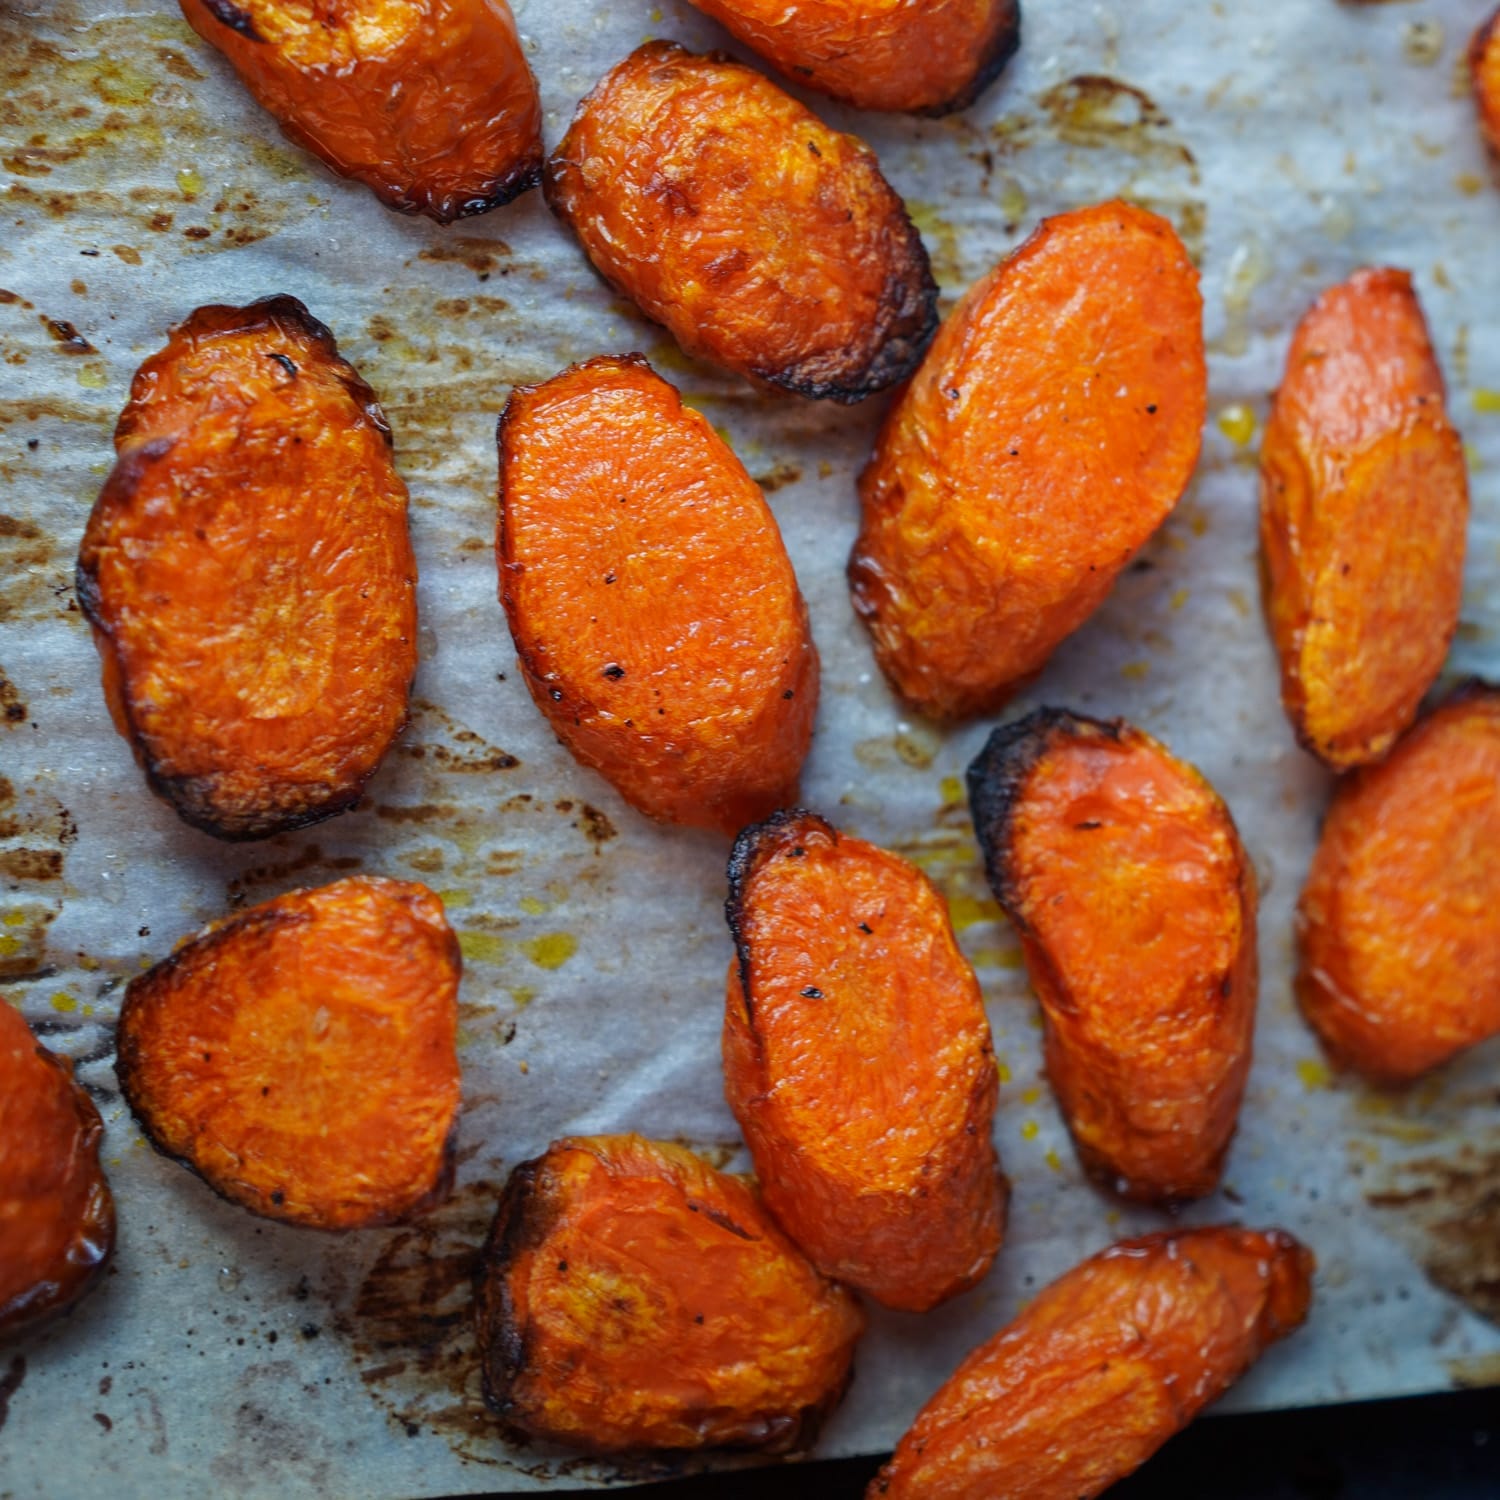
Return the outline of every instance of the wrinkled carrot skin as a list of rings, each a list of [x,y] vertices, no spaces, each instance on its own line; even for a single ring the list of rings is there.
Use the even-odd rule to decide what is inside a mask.
[[[1440,669],[1458,622],[1469,503],[1461,439],[1445,417],[1443,379],[1407,272],[1367,268],[1322,295],[1298,326],[1265,432],[1261,456],[1261,536],[1267,615],[1281,664],[1283,704],[1302,745],[1336,772],[1380,759],[1413,720],[1421,700]]]
[[[793,799],[818,707],[819,663],[806,608],[774,518],[759,489],[727,445],[639,356],[592,359],[536,387],[516,387],[500,420],[500,514],[497,547],[501,595],[528,689],[560,738],[578,760],[605,775],[631,804],[652,818],[731,833]]]
[[[650,318],[666,326],[685,351],[757,382],[813,398],[852,403],[901,380],[915,367],[936,325],[936,288],[921,240],[870,149],[853,137],[833,131],[763,76],[722,56],[697,56],[667,42],[646,43],[605,76],[583,103],[546,169],[544,188],[550,206],[572,229],[599,273]]]
[[[112,1197],[98,1157],[104,1128],[96,1107],[73,1077],[71,1063],[37,1043],[19,1012],[0,999],[0,1341],[22,1336],[74,1305],[102,1276],[114,1247],[115,1219]]]
[[[1202,776],[1134,727],[1045,709],[996,731],[967,773],[974,823],[995,895],[1019,930],[1029,975],[1043,1009],[1047,1071],[1086,1171],[1129,1199],[1167,1204],[1203,1196],[1216,1188],[1235,1126],[1251,1059],[1258,978],[1255,875],[1227,808]]]
[[[1500,8],[1479,28],[1472,39],[1469,51],[1469,60],[1473,89],[1483,135],[1491,151],[1500,156]]]
[[[80,548],[76,588],[102,658],[105,693],[116,727],[132,745],[153,789],[194,827],[230,840],[261,838],[319,821],[351,807],[406,720],[416,657],[416,570],[407,530],[407,492],[392,463],[389,431],[372,391],[338,354],[332,335],[292,297],[274,297],[241,308],[198,308],[138,371],[116,431],[117,461],[96,502]]]
[[[513,1172],[499,1207],[476,1282],[476,1320],[487,1400],[509,1427],[596,1453],[735,1447],[781,1453],[808,1447],[848,1384],[854,1345],[863,1330],[864,1316],[850,1292],[822,1278],[770,1219],[746,1180],[717,1172],[682,1147],[626,1136],[563,1139]]]
[[[999,1079],[979,983],[956,943],[944,899],[922,872],[893,854],[839,833],[816,814],[783,812],[741,834],[731,858],[728,915],[738,950],[728,975],[723,1044],[726,1095],[749,1146],[767,1207],[820,1270],[892,1307],[922,1312],[975,1284],[987,1272],[1002,1242],[1009,1192],[991,1138]]]
[[[1383,1084],[1405,1084],[1500,1031],[1500,798],[1500,689],[1473,683],[1451,697],[1405,736],[1384,762],[1353,774],[1336,788],[1298,913],[1300,960],[1296,986],[1301,1008],[1334,1060]]]
[[[437,897],[423,885],[357,876],[321,888],[293,891],[215,924],[129,984],[119,1023],[117,1070],[124,1096],[154,1147],[196,1172],[224,1197],[262,1216],[319,1229],[346,1230],[400,1221],[443,1200],[451,1184],[461,1083],[456,1051],[459,948]]]
[[[1301,1327],[1309,1311],[1314,1257],[1288,1233],[1222,1227],[1160,1233],[1117,1244],[1079,1265],[1043,1290],[1014,1322],[972,1353],[923,1409],[867,1492],[870,1500],[1090,1500],[1130,1473],[1223,1393],[1275,1342]]]
[[[848,569],[855,608],[871,632],[877,660],[893,686],[913,709],[936,720],[956,720],[997,710],[1102,603],[1116,576],[1174,508],[1196,465],[1207,401],[1198,274],[1169,223],[1123,202],[1110,202],[1047,219],[1023,246],[968,292],[947,320],[917,374],[890,410],[860,484],[864,520]]]
[[[941,115],[966,108],[997,78],[1021,41],[1019,0],[807,0],[790,7],[782,0],[691,0],[697,6],[794,81],[862,109]]]
[[[390,208],[447,223],[503,205],[539,183],[542,157],[540,100],[506,0],[277,0],[179,0],[192,28],[230,61],[255,99],[275,117],[286,137],[318,156],[338,174],[364,182]]]

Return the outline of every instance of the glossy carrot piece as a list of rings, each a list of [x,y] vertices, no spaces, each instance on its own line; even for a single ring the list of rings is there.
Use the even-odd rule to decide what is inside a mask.
[[[664,41],[643,45],[605,76],[583,103],[547,167],[544,188],[550,206],[573,231],[602,277],[671,333],[685,351],[758,382],[813,398],[854,403],[902,379],[915,367],[936,325],[936,288],[921,240],[869,147],[831,129],[759,73],[720,56],[700,57]]]
[[[781,0],[691,0],[797,84],[813,88],[859,108],[940,115],[966,108],[996,79],[1019,46],[1021,13],[1018,0],[913,0],[893,5],[887,0],[807,0],[790,7]]]
[[[791,810],[743,832],[730,858],[728,916],[738,952],[728,974],[723,1044],[726,1095],[748,1143],[768,1208],[820,1270],[892,1307],[923,1311],[973,1285],[989,1270],[1003,1237],[1009,1192],[991,1138],[998,1077],[980,986],[957,945],[944,899],[921,871],[893,854],[839,832],[815,814]]]
[[[1406,1083],[1500,1031],[1500,696],[1500,689],[1476,682],[1459,691],[1409,731],[1383,763],[1358,772],[1337,786],[1299,909],[1300,963],[1296,988],[1302,1009],[1334,1059],[1382,1083]]]
[[[1047,219],[1023,246],[968,292],[945,324],[915,377],[892,407],[860,484],[864,520],[848,569],[855,607],[871,632],[877,660],[894,688],[913,709],[936,719],[958,719],[997,710],[1102,603],[1118,573],[1173,510],[1196,466],[1207,399],[1198,275],[1170,223],[1118,200]]]
[[[37,1042],[19,1012],[0,999],[0,1342],[27,1333],[74,1305],[98,1282],[113,1252],[116,1218],[110,1190],[98,1158],[104,1129],[96,1107],[73,1077],[71,1064]]]
[[[274,297],[240,308],[210,305],[194,312],[137,374],[116,431],[117,461],[90,515],[79,555],[76,590],[101,654],[105,692],[117,729],[131,743],[152,787],[190,824],[224,839],[261,838],[316,822],[352,807],[406,720],[416,662],[416,571],[407,528],[407,492],[392,462],[390,433],[372,391],[338,353],[332,334],[291,297]]]
[[[1461,441],[1444,413],[1444,384],[1408,273],[1367,268],[1321,296],[1297,327],[1265,434],[1261,455],[1261,535],[1267,614],[1281,664],[1283,703],[1301,744],[1337,772],[1381,758],[1410,723],[1445,657],[1458,621],[1468,513],[1467,479]]]
[[[1127,724],[1045,709],[995,731],[968,771],[971,808],[991,887],[1020,933],[1029,975],[1042,1006],[1048,1074],[1086,1171],[1127,1198],[1166,1203],[1204,1196],[1216,1187],[1234,1130],[1251,1059],[1257,988],[1255,873],[1227,808],[1204,778],[1149,736]]]
[[[446,223],[502,205],[539,183],[542,158],[540,99],[507,0],[323,0],[315,7],[296,0],[180,0],[183,13],[198,34],[228,58],[255,99],[273,115],[288,138],[321,158],[335,172],[365,183],[389,207]]]
[[[732,1447],[779,1453],[807,1447],[848,1384],[853,1350],[865,1323],[858,1304],[846,1290],[822,1278],[770,1219],[746,1181],[715,1171],[683,1148],[630,1136],[566,1138],[512,1172],[484,1253],[476,1293],[477,1328],[487,1399],[506,1424],[522,1432],[598,1453]]]
[[[456,1041],[460,953],[438,898],[423,885],[357,876],[319,888],[291,892],[216,923],[129,984],[119,1022],[117,1071],[125,1098],[154,1146],[196,1172],[223,1197],[265,1217],[329,1231],[362,1228],[401,1220],[443,1200],[451,1183],[460,1091]]]
[[[793,798],[814,725],[820,669],[804,602],[776,523],[759,489],[723,440],[639,356],[591,359],[536,387],[517,387],[500,422],[500,517],[497,544],[501,595],[528,689],[560,738],[579,761],[602,772],[637,809],[660,820],[733,832]]]
[[[1479,27],[1472,39],[1469,50],[1469,62],[1473,90],[1483,136],[1491,151],[1500,155],[1500,7]]]
[[[1043,1290],[1008,1327],[973,1352],[926,1405],[868,1490],[870,1500],[1090,1500],[1136,1469],[1238,1379],[1270,1345],[1303,1325],[1310,1306],[1315,1258],[1288,1233],[1220,1227],[1155,1234],[1115,1245],[1075,1268]]]

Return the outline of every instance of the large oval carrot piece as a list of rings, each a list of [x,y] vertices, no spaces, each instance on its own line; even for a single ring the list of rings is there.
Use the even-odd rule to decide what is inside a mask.
[[[112,1197],[98,1158],[104,1128],[96,1107],[73,1078],[71,1064],[37,1043],[20,1013],[0,999],[0,1341],[25,1333],[76,1303],[101,1276],[114,1246],[115,1220]]]
[[[814,398],[853,403],[904,378],[916,364],[936,324],[936,289],[922,242],[868,146],[828,127],[760,74],[720,56],[698,57],[671,43],[645,44],[612,70],[581,103],[570,129],[548,164],[544,186],[549,204],[574,231],[592,263],[613,286],[671,332],[685,351],[762,383]]]
[[[1198,275],[1170,223],[1118,200],[1047,219],[1023,246],[968,292],[940,331],[919,372],[890,411],[860,485],[864,522],[848,568],[855,607],[871,631],[877,659],[896,690],[916,710],[937,719],[955,719],[996,710],[1103,601],[1115,577],[1174,508],[1196,465],[1207,400]]]
[[[1421,700],[1440,669],[1458,622],[1468,514],[1467,480],[1461,440],[1444,415],[1444,384],[1409,276],[1401,270],[1363,270],[1323,295],[1299,323],[1267,426],[1261,454],[1261,535],[1269,623],[1281,664],[1283,704],[1302,745],[1337,772],[1381,758],[1414,718]]]
[[[862,109],[943,114],[966,108],[999,74],[1020,43],[1020,6],[1017,0],[806,0],[790,7],[784,0],[691,0],[699,8],[797,82]]]
[[[285,134],[342,175],[366,183],[387,206],[445,223],[502,205],[539,182],[542,157],[540,101],[507,0],[321,0],[315,7],[298,0],[180,0],[183,13],[197,33],[228,58],[255,99],[275,117]]]
[[[1469,59],[1472,82],[1482,133],[1491,150],[1500,155],[1500,9],[1498,9],[1477,30],[1470,44]]]
[[[1235,1126],[1250,1062],[1258,980],[1255,875],[1227,808],[1202,776],[1133,726],[1044,709],[994,732],[968,772],[971,808],[991,887],[1021,935],[1029,976],[1043,1008],[1047,1070],[1084,1167],[1101,1182],[1132,1199],[1167,1203],[1204,1196],[1216,1187]]]
[[[292,297],[275,297],[241,307],[198,308],[139,370],[115,436],[119,457],[90,515],[79,555],[77,588],[103,661],[105,690],[117,728],[130,740],[152,786],[188,823],[224,839],[255,839],[315,822],[351,807],[404,723],[416,660],[416,572],[407,529],[407,492],[392,463],[390,433],[372,391],[339,355],[332,335]]]
[[[559,737],[582,763],[600,770],[635,807],[656,819],[731,832],[793,799],[816,713],[820,669],[805,605],[773,515],[756,485],[712,427],[639,357],[593,359],[540,385],[515,389],[500,421],[500,520],[497,546],[502,599],[527,685]]]
[[[1288,1233],[1221,1227],[1156,1234],[1117,1244],[1079,1265],[1041,1292],[1015,1321],[971,1354],[925,1406],[867,1492],[872,1500],[1091,1500],[1137,1468],[1231,1386],[1271,1344],[1301,1327],[1309,1310],[1314,1257]]]
[[[498,1209],[477,1282],[476,1317],[487,1399],[507,1424],[523,1432],[598,1453],[729,1447],[785,1452],[810,1446],[824,1417],[842,1397],[865,1318],[849,1292],[822,1278],[770,1219],[746,1181],[714,1171],[686,1149],[633,1136],[566,1138],[513,1172]]]
[[[730,860],[727,913],[738,951],[729,971],[723,1042],[726,1096],[747,1140],[768,1207],[820,1270],[895,1308],[923,1311],[975,1284],[988,1270],[1002,1241],[1009,1190],[990,1138],[999,1078],[977,978],[956,945],[945,902],[923,873],[899,857],[839,832],[811,812],[783,812],[741,834]]]
[[[459,950],[438,898],[424,886],[359,876],[316,889],[294,891],[219,922],[130,983],[119,1020],[117,1070],[124,1095],[154,1146],[198,1173],[222,1196],[266,1217],[320,1229],[345,1230],[393,1222],[438,1202],[448,1191],[461,1089],[456,1047]]]
[[[1336,1060],[1379,1081],[1404,1084],[1500,1030],[1500,689],[1472,683],[1418,723],[1381,764],[1359,771],[1337,787],[1299,909],[1300,964],[1296,990],[1304,1013]]]

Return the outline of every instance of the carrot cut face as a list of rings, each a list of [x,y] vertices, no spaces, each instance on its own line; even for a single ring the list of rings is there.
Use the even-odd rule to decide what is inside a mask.
[[[1398,1084],[1412,1080],[1500,1031],[1500,705],[1500,689],[1477,683],[1462,689],[1412,729],[1381,764],[1363,769],[1338,785],[1299,908],[1300,963],[1296,988],[1302,1010],[1335,1060],[1379,1082]]]
[[[799,84],[816,89],[858,108],[939,115],[966,108],[1000,73],[1020,44],[1019,0],[837,0],[806,0],[790,8],[781,0],[692,0],[693,4]]]
[[[515,389],[500,422],[500,520],[497,547],[502,599],[528,688],[559,737],[580,762],[601,771],[634,806],[654,819],[733,832],[793,798],[816,714],[820,668],[802,597],[773,515],[755,483],[714,429],[639,357],[591,359],[536,387]]]
[[[286,137],[318,156],[338,174],[361,181],[391,208],[446,223],[500,206],[539,183],[542,158],[540,99],[507,0],[321,0],[315,7],[304,0],[180,0],[183,14],[199,35],[228,58],[255,99],[274,116]]]
[[[488,1400],[507,1424],[529,1434],[599,1453],[729,1447],[785,1452],[810,1446],[822,1421],[843,1395],[864,1317],[848,1291],[822,1278],[774,1224],[745,1180],[716,1172],[683,1148],[626,1136],[563,1139],[514,1171],[502,1198],[477,1281],[476,1318]]]
[[[547,166],[544,187],[550,207],[571,227],[599,273],[650,318],[665,325],[685,351],[756,381],[813,398],[851,403],[906,378],[936,327],[936,289],[922,242],[868,146],[828,127],[759,73],[721,56],[698,57],[671,43],[652,42],[639,48],[609,73],[581,103],[570,129]]]
[[[19,1012],[0,999],[0,1341],[20,1336],[74,1305],[100,1278],[113,1251],[116,1218],[110,1190],[98,1158],[104,1127],[95,1106],[73,1077],[71,1064],[38,1044]]]
[[[877,659],[892,685],[913,709],[935,719],[957,719],[997,710],[1102,603],[1118,573],[1173,510],[1195,468],[1207,404],[1198,275],[1170,223],[1118,200],[1047,219],[1025,244],[968,292],[943,327],[914,379],[891,408],[860,484],[864,521],[848,567],[855,607],[872,634]]]
[[[80,549],[76,588],[103,660],[105,690],[117,728],[131,742],[154,789],[191,825],[225,839],[258,839],[318,821],[351,807],[404,723],[416,660],[416,571],[407,528],[407,492],[393,466],[389,431],[371,390],[338,354],[333,336],[293,298],[276,296],[246,307],[202,307],[172,331],[167,347],[141,366],[116,431],[118,459],[95,504]]]
[[[1133,726],[1044,709],[995,731],[968,773],[971,808],[991,887],[1020,932],[1029,975],[1043,1010],[1047,1070],[1083,1165],[1098,1181],[1131,1199],[1167,1203],[1204,1196],[1218,1184],[1250,1065],[1257,988],[1256,889],[1252,867],[1225,805],[1201,775]]]
[[[423,885],[359,876],[316,889],[294,891],[219,922],[130,983],[119,1021],[117,1069],[124,1095],[153,1145],[198,1173],[222,1196],[266,1217],[331,1231],[369,1227],[401,1219],[441,1201],[449,1189],[461,1084],[456,1050],[459,949],[437,897]]]
[[[726,1095],[747,1139],[768,1208],[820,1270],[895,1308],[923,1311],[975,1284],[989,1269],[1003,1238],[1009,1191],[991,1139],[998,1075],[980,988],[954,937],[945,901],[922,872],[893,854],[838,832],[814,813],[783,812],[741,834],[731,858],[727,911],[738,951],[729,971],[723,1042]]]
[[[1288,1233],[1220,1227],[1155,1234],[1114,1245],[1065,1274],[1035,1297],[1016,1320],[971,1354],[925,1406],[867,1492],[869,1500],[1088,1500],[1131,1473],[1234,1383],[1271,1344],[1301,1327],[1310,1308],[1314,1256]]]
[[[1281,665],[1283,703],[1303,746],[1337,772],[1380,759],[1410,723],[1444,659],[1458,622],[1469,502],[1462,442],[1444,413],[1444,384],[1409,276],[1403,271],[1367,268],[1323,295],[1301,321],[1289,349],[1285,377],[1275,397],[1261,452],[1261,534],[1267,613]]]
[[[1472,82],[1482,133],[1491,151],[1500,156],[1500,9],[1497,9],[1479,28],[1472,39],[1469,50],[1469,60]]]

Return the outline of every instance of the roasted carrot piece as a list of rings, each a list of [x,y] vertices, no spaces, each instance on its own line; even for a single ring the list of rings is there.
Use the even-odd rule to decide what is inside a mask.
[[[476,1289],[477,1330],[488,1401],[509,1426],[596,1453],[736,1446],[781,1453],[808,1446],[845,1389],[864,1316],[848,1291],[822,1278],[769,1218],[747,1181],[715,1171],[681,1147],[625,1136],[562,1139],[512,1172],[484,1252]]]
[[[1475,682],[1460,690],[1413,728],[1383,763],[1358,771],[1336,788],[1299,909],[1300,964],[1296,988],[1302,1010],[1335,1060],[1383,1083],[1406,1083],[1500,1031],[1500,705],[1500,689]]]
[[[92,1101],[73,1078],[71,1064],[36,1042],[20,1013],[0,999],[0,1341],[23,1334],[75,1304],[99,1279],[114,1248],[115,1220],[112,1197],[98,1157],[104,1126]]]
[[[439,899],[423,885],[358,876],[319,888],[291,892],[215,924],[129,984],[119,1022],[117,1072],[126,1099],[153,1145],[199,1174],[222,1196],[266,1217],[332,1231],[391,1223],[439,1202],[449,1191],[460,1091],[456,1038],[460,953]]]
[[[943,720],[996,711],[1101,604],[1115,577],[1174,508],[1196,465],[1207,400],[1198,275],[1170,223],[1118,200],[1047,219],[1023,246],[968,292],[943,327],[914,379],[892,407],[860,484],[864,521],[848,568],[855,607],[872,633],[877,660],[897,691],[916,711]]]
[[[936,289],[922,242],[868,146],[831,129],[761,75],[722,56],[695,56],[672,43],[646,43],[605,76],[583,103],[547,167],[544,188],[550,206],[572,229],[599,273],[650,318],[665,325],[685,351],[759,382],[814,398],[853,403],[904,378],[916,364],[936,324]]]
[[[972,1353],[923,1409],[867,1492],[871,1500],[1090,1500],[1133,1471],[1226,1390],[1274,1343],[1302,1325],[1309,1310],[1314,1257],[1285,1231],[1218,1227],[1155,1234],[1117,1244],[1081,1264],[1044,1289],[1009,1326]]]
[[[968,771],[971,808],[990,883],[1021,935],[1029,976],[1042,1005],[1048,1073],[1085,1169],[1103,1184],[1132,1199],[1167,1203],[1204,1196],[1216,1187],[1235,1127],[1250,1062],[1257,990],[1256,879],[1228,809],[1203,777],[1149,736],[1120,720],[1108,723],[1044,708],[995,732]]]
[[[727,912],[738,954],[729,969],[723,1042],[726,1095],[748,1143],[767,1206],[819,1269],[893,1307],[922,1312],[973,1285],[987,1272],[1002,1242],[1009,1191],[990,1138],[999,1079],[978,981],[955,941],[945,901],[921,871],[891,853],[838,832],[820,817],[798,809],[778,814],[741,834],[730,859]]]
[[[1497,9],[1478,29],[1470,44],[1469,59],[1473,90],[1477,105],[1482,132],[1490,150],[1500,155],[1500,9]]]
[[[830,95],[858,108],[940,115],[966,108],[1000,73],[1020,44],[1019,0],[921,0],[893,5],[889,0],[808,0],[791,7],[782,0],[692,0],[693,4],[798,83]]]
[[[291,0],[180,0],[183,14],[199,35],[226,56],[256,100],[275,117],[284,134],[342,175],[364,182],[389,207],[446,223],[502,205],[539,183],[542,155],[540,99],[506,0]]]
[[[1283,704],[1302,745],[1337,772],[1381,758],[1415,717],[1420,701],[1440,669],[1458,622],[1468,509],[1467,480],[1461,440],[1445,416],[1443,380],[1409,276],[1404,271],[1366,268],[1319,298],[1295,332],[1261,451],[1261,537],[1268,619],[1281,664]]]
[[[656,819],[731,832],[793,799],[817,711],[819,664],[805,605],[773,515],[756,485],[712,427],[638,356],[591,359],[536,387],[516,387],[500,420],[500,515],[497,548],[502,598],[528,689],[576,759],[602,772],[631,804]]]
[[[140,367],[115,434],[119,457],[90,514],[78,559],[77,592],[102,658],[105,691],[117,729],[131,742],[153,788],[191,825],[225,839],[255,839],[316,822],[351,807],[406,720],[416,654],[415,566],[407,529],[407,492],[392,463],[390,433],[372,391],[339,355],[332,335],[292,297],[273,297],[242,308],[204,306],[172,331],[167,347]]]

